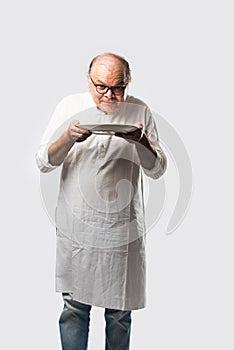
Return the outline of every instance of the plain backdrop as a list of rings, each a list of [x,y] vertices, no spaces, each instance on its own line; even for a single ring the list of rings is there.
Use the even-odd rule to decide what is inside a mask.
[[[62,307],[61,296],[55,293],[54,279],[55,261],[55,230],[43,207],[40,191],[40,175],[35,163],[35,152],[56,104],[66,95],[86,91],[87,87],[86,74],[89,61],[97,54],[110,51],[123,55],[129,60],[132,70],[133,80],[130,87],[130,93],[143,99],[172,125],[182,140],[189,155],[193,170],[193,193],[191,203],[184,220],[174,233],[167,236],[165,232],[178,192],[178,178],[175,166],[169,155],[169,164],[165,179],[167,195],[164,211],[157,224],[148,236],[147,253],[147,308],[133,313],[131,349],[185,350],[234,349],[233,330],[234,325],[233,242],[233,102],[234,61],[233,46],[233,15],[231,1],[182,1],[147,1],[142,2],[126,1],[35,1],[22,0],[2,3],[0,11],[1,61],[0,71],[1,99],[1,237],[0,265],[1,287],[1,348],[8,350],[14,349],[35,350],[47,349],[54,350],[60,349],[58,320]],[[104,350],[104,330],[103,309],[93,308],[90,335],[90,350]]]

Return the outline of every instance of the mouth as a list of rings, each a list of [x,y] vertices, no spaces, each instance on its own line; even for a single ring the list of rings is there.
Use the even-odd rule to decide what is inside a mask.
[[[112,98],[110,99],[102,99],[101,102],[106,103],[111,103],[109,104],[117,103],[118,102],[116,98]]]
[[[119,105],[118,101],[114,100],[102,100],[100,104],[101,109],[104,111],[108,112],[112,112],[117,109]]]
[[[110,100],[102,100],[101,103],[102,105],[113,106],[117,106],[118,105],[118,101],[114,99]]]

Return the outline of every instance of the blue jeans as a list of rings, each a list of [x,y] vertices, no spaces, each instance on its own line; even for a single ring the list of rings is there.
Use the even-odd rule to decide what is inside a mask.
[[[59,320],[60,333],[62,348],[64,350],[87,350],[89,329],[91,305],[83,304],[72,299],[72,296],[68,293],[63,293],[64,307]],[[124,311],[105,308],[106,334],[106,341],[105,350],[129,350],[131,322],[131,311]]]

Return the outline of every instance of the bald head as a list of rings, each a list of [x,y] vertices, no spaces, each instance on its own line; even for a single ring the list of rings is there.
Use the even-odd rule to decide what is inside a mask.
[[[117,77],[118,77],[120,83],[127,84],[131,81],[131,74],[129,65],[127,61],[122,57],[118,55],[111,53],[104,53],[94,57],[89,66],[89,74],[95,73],[97,70],[100,71],[106,71],[111,77],[111,75]]]

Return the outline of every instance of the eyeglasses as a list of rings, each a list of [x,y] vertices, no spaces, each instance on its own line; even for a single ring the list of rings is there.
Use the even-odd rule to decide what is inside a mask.
[[[92,82],[95,87],[97,92],[100,94],[105,94],[110,90],[115,95],[122,95],[124,92],[127,86],[128,85],[121,85],[111,86],[107,86],[100,84],[95,84],[90,75],[89,76]]]

